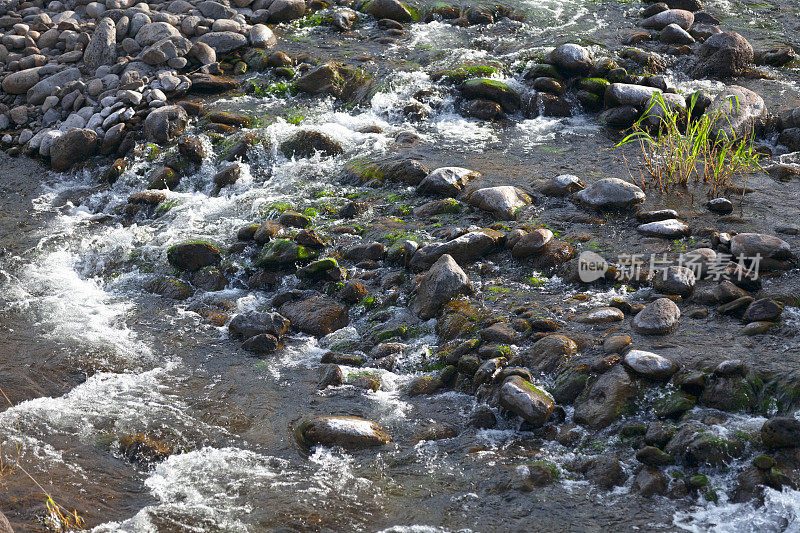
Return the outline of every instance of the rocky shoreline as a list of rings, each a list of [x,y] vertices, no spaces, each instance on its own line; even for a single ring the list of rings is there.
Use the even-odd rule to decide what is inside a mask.
[[[488,179],[481,171],[442,163],[435,167],[402,151],[422,141],[414,132],[400,132],[392,139],[397,152],[377,159],[351,158],[330,185],[376,191],[402,191],[407,203],[367,196],[302,191],[307,198],[337,197],[325,206],[275,205],[220,241],[185,240],[164,250],[143,290],[182,303],[235,340],[252,356],[270,360],[300,333],[319,339],[328,350],[320,357],[319,391],[348,386],[374,392],[382,387],[380,374],[369,369],[415,373],[401,391],[404,399],[431,398],[447,390],[472,395],[479,401],[462,428],[455,424],[432,425],[422,440],[448,439],[460,432],[511,425],[532,438],[575,449],[600,440],[622,443],[602,453],[578,455],[562,468],[605,491],[626,485],[637,495],[708,503],[757,501],[766,489],[800,488],[800,421],[794,418],[800,382],[793,371],[711,353],[702,357],[676,354],[693,322],[727,337],[766,338],[791,354],[800,352],[796,337],[784,327],[785,310],[800,307],[798,241],[800,227],[788,220],[769,233],[757,232],[734,212],[753,190],[733,183],[712,194],[701,184],[690,188],[700,200],[676,210],[662,203],[662,193],[618,176],[593,179],[569,174],[541,177],[536,184]],[[348,156],[348,148],[331,135],[303,123],[288,137],[277,140],[259,127],[260,116],[212,109],[217,98],[302,96],[330,101],[344,111],[368,104],[381,80],[357,65],[283,52],[277,24],[324,25],[346,34],[365,21],[376,22],[382,47],[404,38],[410,25],[436,21],[462,28],[524,19],[511,9],[438,5],[419,9],[396,0],[371,0],[334,6],[301,0],[171,1],[159,5],[110,0],[103,3],[9,2],[0,8],[3,148],[10,154],[42,158],[56,171],[94,171],[99,188],[135,181],[142,186],[112,212],[94,211],[95,222],[127,227],[157,219],[172,207],[172,191],[185,189],[188,178],[211,168],[209,197],[229,194],[268,159],[319,160]],[[455,110],[467,119],[506,125],[534,117],[569,117],[580,114],[616,132],[640,123],[656,131],[664,119],[657,102],[682,115],[718,117],[710,127],[713,139],[740,138],[750,134],[769,179],[795,184],[799,171],[780,157],[800,149],[800,108],[772,109],[744,81],[770,76],[759,68],[797,65],[791,46],[756,51],[742,35],[726,28],[696,0],[645,3],[636,28],[620,37],[621,48],[603,55],[577,43],[564,43],[516,68],[472,62],[429,73],[439,93],[455,97]],[[293,437],[305,452],[318,445],[354,450],[392,445],[392,432],[373,421],[343,413],[320,413],[293,423]],[[532,491],[559,482],[556,466],[544,461],[520,463],[508,472],[506,490]],[[527,289],[504,300],[493,297],[508,291],[520,268],[529,290],[554,279],[576,290],[561,304],[546,305]],[[196,298],[232,288],[269,296],[269,306],[237,314],[231,301]],[[436,106],[436,92],[419,91],[396,112],[422,123]],[[724,80],[722,90],[683,93],[670,84],[669,68],[695,80]],[[767,418],[758,431],[721,434],[713,429],[740,412]],[[411,342],[428,333],[436,334],[430,359],[409,369],[404,360]],[[591,247],[593,232],[620,231],[641,239],[613,250]],[[707,470],[730,468],[737,478],[730,487],[710,484]],[[548,212],[569,216],[555,219],[570,231],[559,231],[545,222]],[[595,305],[591,295],[617,290],[623,294]],[[596,261],[603,271],[586,279],[587,261]],[[633,268],[621,258],[634,254],[648,256]],[[358,332],[357,340],[336,338],[348,326]],[[152,454],[143,463],[163,461],[167,454]],[[124,268],[146,266],[133,256]],[[148,456],[146,442],[130,453]],[[382,133],[377,125],[358,133]]]

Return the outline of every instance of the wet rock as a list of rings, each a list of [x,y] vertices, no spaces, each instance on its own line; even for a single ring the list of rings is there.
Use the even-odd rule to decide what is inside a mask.
[[[189,284],[182,280],[171,278],[159,278],[148,284],[146,288],[148,291],[165,297],[177,300],[185,300],[189,298],[193,295],[193,290]]]
[[[413,269],[420,270],[427,268],[445,254],[450,255],[457,263],[465,265],[476,260],[501,243],[502,234],[493,230],[482,230],[468,233],[444,243],[433,243],[422,246],[413,255],[409,264]]]
[[[542,462],[530,464],[519,465],[514,468],[512,475],[512,486],[518,490],[526,492],[551,484],[557,480],[555,465]]]
[[[553,240],[545,249],[544,247],[539,255],[530,256],[529,265],[537,270],[544,271],[550,271],[574,258],[576,254],[575,247],[571,244],[567,242]]]
[[[249,352],[257,354],[270,354],[276,352],[279,345],[277,338],[272,335],[266,334],[259,334],[247,339],[242,345],[243,349]]]
[[[478,208],[492,213],[502,220],[511,220],[515,219],[517,210],[525,206],[530,204],[531,199],[524,191],[512,186],[499,186],[497,187],[483,188],[475,191],[467,197],[467,202],[472,205]]]
[[[346,326],[349,322],[347,308],[331,298],[321,295],[317,295],[301,300],[288,302],[280,306],[279,313],[289,319],[293,328],[317,337],[322,337]]]
[[[322,369],[321,373],[322,375],[318,384],[318,389],[323,390],[330,386],[336,387],[343,383],[343,373],[340,367],[335,364],[326,364]]]
[[[677,462],[691,467],[710,466],[721,466],[727,464],[743,452],[744,447],[740,442],[728,440],[717,436],[708,431],[707,427],[695,422],[689,422],[681,426],[665,447],[665,452],[675,458]]]
[[[683,29],[688,30],[694,22],[694,14],[689,11],[677,9],[670,9],[656,14],[642,21],[641,26],[648,29],[662,30],[668,26],[674,24]]]
[[[562,72],[569,75],[583,75],[589,72],[592,67],[591,57],[587,49],[579,45],[571,43],[567,43],[556,47],[548,56],[549,62],[556,66]]]
[[[278,220],[279,224],[285,227],[302,228],[307,228],[313,224],[311,217],[292,210],[282,212]]]
[[[421,194],[429,194],[453,197],[458,196],[466,183],[473,179],[480,177],[480,173],[465,168],[455,167],[441,167],[428,174],[419,184],[416,191]]]
[[[506,409],[519,416],[533,426],[540,426],[547,422],[551,415],[555,406],[554,402],[550,396],[545,392],[519,376],[510,376],[500,388],[499,397],[500,404]]]
[[[575,403],[574,420],[578,423],[594,429],[598,429],[606,427],[619,418],[626,412],[629,403],[637,392],[633,381],[630,376],[621,365],[615,365],[612,369],[601,375],[578,398]]]
[[[679,295],[683,297],[689,297],[693,292],[695,287],[696,281],[695,275],[692,269],[684,266],[670,266],[665,269],[663,273],[657,273],[654,278],[654,287],[659,293],[670,295]]]
[[[266,20],[258,20],[254,17],[253,22],[263,23],[264,22],[274,23],[287,22],[303,17],[306,11],[306,4],[304,0],[273,0],[267,9],[268,16]]]
[[[120,452],[130,461],[134,463],[145,464],[152,464],[164,460],[173,453],[173,446],[152,436],[142,433],[138,433],[120,438],[119,443]],[[2,527],[0,525],[0,531],[4,531]],[[8,531],[12,531],[9,525]]]
[[[740,138],[758,130],[767,115],[767,110],[763,98],[749,89],[734,85],[719,93],[710,106],[707,113],[718,115],[712,126],[711,134],[719,138],[725,138],[729,139]]]
[[[694,43],[695,39],[683,28],[678,25],[673,23],[666,26],[661,32],[659,36],[660,41],[666,44],[689,45]]]
[[[626,367],[638,375],[656,381],[664,381],[668,380],[677,372],[679,368],[678,364],[673,361],[655,353],[638,350],[629,350],[622,359]]]
[[[540,192],[548,196],[562,197],[582,190],[585,186],[578,176],[570,175],[560,175],[548,181],[539,188]]]
[[[191,86],[191,92],[197,93],[214,94],[222,93],[236,89],[238,85],[237,81],[225,77],[202,73],[195,73],[190,76]]]
[[[188,160],[192,163],[198,165],[202,163],[206,156],[206,152],[201,141],[197,138],[193,137],[184,137],[178,142],[178,147],[180,155]]]
[[[471,285],[468,277],[454,259],[449,255],[445,254],[439,258],[425,275],[420,283],[416,297],[411,308],[414,313],[424,319],[429,319],[436,315],[445,303],[456,296],[471,292]]]
[[[626,348],[632,344],[632,338],[628,335],[609,335],[603,342],[603,351],[607,354],[618,354],[623,352]]]
[[[783,311],[783,307],[770,298],[762,298],[753,302],[749,305],[742,318],[745,323],[758,322],[773,322],[778,320]]]
[[[246,340],[257,335],[264,334],[268,334],[277,338],[281,338],[288,330],[290,326],[290,321],[286,318],[278,313],[272,312],[257,312],[253,311],[236,315],[231,321],[229,325],[229,330],[232,335]]]
[[[643,497],[650,497],[656,495],[662,495],[666,494],[668,486],[668,480],[665,474],[660,470],[652,468],[643,468],[635,477],[633,483],[632,488],[641,493]]]
[[[518,111],[521,105],[521,99],[518,93],[506,84],[500,81],[486,78],[474,78],[466,81],[460,86],[460,90],[463,96],[468,99],[484,99],[496,102],[502,107],[504,112],[511,113]]]
[[[497,421],[495,414],[487,405],[477,405],[469,415],[469,423],[471,427],[482,429],[490,429],[496,427]]]
[[[677,328],[681,312],[675,303],[666,298],[660,298],[646,305],[644,309],[635,316],[632,323],[634,330],[645,335],[664,335],[672,332]]]
[[[601,123],[613,128],[624,129],[631,127],[638,119],[641,115],[641,111],[639,108],[629,105],[625,105],[607,109],[598,117]]]
[[[653,421],[648,424],[644,439],[645,443],[651,446],[662,448],[671,440],[676,431],[674,425],[659,421]]]
[[[83,161],[96,154],[98,147],[98,137],[95,131],[88,129],[74,129],[56,138],[53,142],[50,151],[50,162],[54,170],[61,171],[67,170],[75,164]]]
[[[272,269],[284,267],[290,267],[298,263],[307,262],[312,260],[318,255],[318,251],[306,247],[298,244],[288,239],[277,239],[266,244],[255,261],[256,266],[262,268]],[[256,238],[257,243],[259,240],[259,231],[256,231]]]
[[[578,351],[578,345],[571,339],[562,335],[548,335],[537,341],[527,350],[521,354],[520,359],[523,365],[532,370],[549,373],[554,371],[560,366],[569,361]]]
[[[404,159],[399,161],[391,161],[380,165],[379,169],[382,175],[387,179],[404,183],[413,186],[419,185],[431,172],[429,168],[419,161],[412,159]]]
[[[675,463],[674,458],[665,452],[654,446],[646,446],[636,451],[636,459],[647,466],[656,468],[670,465]]]
[[[481,120],[498,120],[504,118],[505,114],[501,105],[492,101],[484,99],[472,99],[463,104],[462,110],[465,115]]]
[[[614,487],[623,485],[625,481],[626,477],[625,473],[618,459],[615,457],[607,455],[600,455],[589,460],[585,466],[584,474],[586,478],[596,485],[604,489],[609,490]]]
[[[620,322],[624,320],[624,313],[620,310],[614,307],[602,307],[590,311],[576,317],[576,321],[580,323],[596,325],[605,324],[616,322]]]
[[[271,29],[267,26],[263,24],[254,24],[249,33],[249,38],[250,42],[253,47],[262,49],[269,48],[277,44],[277,39]]]
[[[377,19],[388,19],[400,22],[411,22],[414,18],[408,8],[398,0],[370,0],[361,8],[364,12],[371,15]]]
[[[647,223],[668,220],[677,218],[678,214],[676,211],[669,209],[662,209],[664,210],[648,211],[638,211],[636,214],[636,220],[642,223]]]
[[[177,244],[169,248],[167,254],[168,263],[179,270],[196,271],[208,266],[217,265],[221,259],[221,254],[218,248],[210,243],[202,242],[189,242],[187,243]]]
[[[793,417],[774,417],[767,420],[763,425],[761,429],[761,435],[762,441],[767,448],[797,448],[800,444],[800,421]]]
[[[632,106],[636,108],[643,108],[652,99],[653,95],[661,93],[660,89],[648,86],[625,83],[613,83],[607,87],[604,95],[605,101],[609,106]]]
[[[735,77],[743,74],[746,69],[752,65],[754,57],[753,49],[749,42],[738,33],[730,31],[713,34],[701,44],[697,57],[697,61],[690,71],[690,75],[697,78],[706,77],[720,78]]]
[[[182,134],[188,124],[188,116],[186,112],[181,106],[174,105],[158,108],[150,112],[145,121],[144,129],[148,140],[158,143],[166,143],[170,142]]]
[[[733,210],[733,203],[729,200],[725,198],[715,198],[711,200],[705,204],[710,211],[720,215],[725,215],[730,214]]]
[[[638,226],[636,230],[644,235],[664,238],[674,240],[690,235],[691,232],[689,226],[684,222],[677,219],[669,219],[642,224]]]
[[[383,428],[374,422],[360,418],[343,416],[326,416],[305,421],[298,426],[298,433],[302,444],[308,447],[318,444],[325,446],[338,446],[350,450],[360,449],[384,445],[390,443],[390,436]]]
[[[520,237],[514,245],[512,249],[512,256],[516,258],[521,258],[539,254],[549,246],[553,239],[553,234],[551,230],[543,228],[538,228]]]
[[[755,406],[757,400],[755,391],[750,383],[745,377],[737,375],[724,376],[716,375],[708,383],[699,399],[699,404],[723,411],[734,412],[748,411]]]
[[[228,280],[218,268],[214,267],[206,267],[193,273],[191,277],[191,284],[198,288],[210,292],[223,290],[227,286]]]
[[[439,376],[434,375],[432,376],[419,376],[413,379],[406,387],[405,391],[408,396],[413,397],[424,395],[429,395],[435,393],[438,389],[442,387],[443,383]]]
[[[349,280],[344,286],[340,292],[340,297],[346,302],[353,304],[360,302],[368,296],[369,292],[366,286],[362,283],[355,280]]]
[[[645,194],[640,188],[633,184],[617,178],[604,178],[575,194],[578,200],[587,205],[596,209],[603,210],[629,209],[645,200]]]
[[[385,246],[379,242],[371,241],[366,241],[355,245],[347,249],[343,255],[346,259],[349,259],[355,262],[359,262],[365,260],[380,261],[385,258],[387,251]]]
[[[776,259],[787,259],[791,257],[791,250],[789,244],[781,239],[770,235],[751,233],[741,233],[732,237],[730,243],[730,251],[736,257],[743,255],[749,259],[758,255],[762,257]]]
[[[339,272],[340,268],[336,260],[332,258],[325,258],[313,262],[297,270],[296,275],[299,279],[316,281],[325,279],[332,280],[339,278],[340,276]]]
[[[320,132],[309,130],[303,130],[298,132],[289,139],[280,145],[281,152],[288,158],[296,157],[305,158],[313,157],[318,152],[325,156],[334,156],[344,153],[344,150],[338,142],[326,135]]]

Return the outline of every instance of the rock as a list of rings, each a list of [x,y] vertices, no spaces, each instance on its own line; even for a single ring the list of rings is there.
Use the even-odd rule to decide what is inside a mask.
[[[109,18],[103,18],[97,25],[85,50],[83,57],[86,67],[93,71],[102,65],[112,65],[117,61],[116,40],[116,27],[114,21]]]
[[[40,81],[40,71],[43,67],[35,67],[10,73],[2,80],[2,88],[4,92],[15,95],[26,94],[28,90]]]
[[[327,63],[311,69],[297,79],[295,83],[298,91],[313,94],[330,94],[337,97],[341,97],[344,84],[344,80],[340,74],[338,65],[334,63]]]
[[[330,386],[338,386],[342,384],[344,377],[341,368],[335,364],[327,364],[323,369],[321,377],[317,387],[321,390],[325,389]]]
[[[210,65],[216,62],[217,58],[215,50],[207,44],[202,42],[195,42],[187,54],[188,57],[194,59],[201,65]],[[194,79],[193,81],[193,87],[194,85]]]
[[[250,44],[255,48],[265,49],[273,47],[277,43],[277,39],[271,29],[267,26],[263,24],[255,24],[251,29],[249,35]]]
[[[585,466],[585,477],[603,489],[609,490],[616,486],[624,485],[626,476],[619,460],[615,457],[607,455],[600,455],[589,460]]]
[[[740,138],[750,135],[760,127],[767,115],[767,110],[764,101],[759,95],[748,89],[735,85],[727,88],[714,99],[707,112],[716,118],[711,128],[711,134],[720,139],[725,138],[729,139]]]
[[[480,429],[487,429],[494,428],[497,424],[497,420],[493,411],[487,405],[477,405],[470,414],[469,421],[470,426]]]
[[[238,85],[236,81],[228,78],[202,73],[195,73],[190,76],[191,86],[191,91],[194,92],[216,94],[236,89]]]
[[[319,337],[327,335],[346,326],[349,322],[347,308],[331,298],[319,295],[301,300],[287,302],[280,307],[279,312],[290,320],[293,327],[305,333]]]
[[[288,239],[280,238],[267,243],[258,256],[255,261],[255,266],[260,268],[271,269],[289,268],[293,267],[298,263],[307,262],[312,260],[317,257],[319,251],[298,244]],[[260,232],[256,231],[254,237],[257,242],[264,242]],[[269,228],[263,226],[264,231]]]
[[[732,237],[730,243],[730,250],[734,257],[742,255],[747,258],[752,258],[759,254],[762,258],[783,259],[787,259],[791,258],[791,250],[788,243],[777,237],[764,234],[748,233],[741,233]]]
[[[296,157],[303,158],[313,157],[318,152],[326,156],[334,156],[344,153],[342,146],[335,140],[323,133],[311,130],[301,130],[280,145],[281,152],[288,158]]]
[[[675,463],[674,458],[665,452],[654,446],[646,446],[636,451],[636,459],[647,466],[652,467],[661,467],[671,465]]]
[[[484,99],[472,99],[464,103],[462,107],[462,112],[466,115],[481,120],[498,120],[505,117],[502,107],[499,103]]]
[[[613,83],[606,88],[604,97],[607,105],[612,106],[632,106],[636,108],[642,108],[651,100],[654,94],[660,94],[661,90],[657,88],[640,85],[624,83]]]
[[[671,300],[666,298],[660,298],[646,305],[644,309],[635,316],[632,323],[633,329],[639,333],[646,335],[664,335],[676,330],[681,312],[675,303]]]
[[[428,268],[445,254],[451,255],[458,264],[467,264],[476,260],[497,246],[502,238],[502,234],[493,230],[486,230],[470,232],[444,243],[431,243],[418,248],[409,262],[409,266],[416,270],[422,270]]]
[[[767,420],[763,425],[761,429],[761,435],[763,444],[769,448],[797,448],[800,444],[800,421],[793,417],[774,417]]]
[[[135,35],[136,42],[143,48],[150,46],[163,39],[176,38],[180,38],[181,35],[179,30],[167,22],[151,22],[143,25]]]
[[[678,371],[679,367],[675,362],[657,354],[640,350],[630,350],[623,358],[623,363],[632,371],[636,374],[655,381],[665,381],[669,379]]]
[[[555,406],[553,399],[545,392],[519,376],[509,376],[500,388],[499,397],[500,404],[507,410],[519,416],[533,426],[541,426],[549,420]]]
[[[303,17],[306,10],[306,5],[305,0],[275,0],[269,4],[268,13],[268,21],[262,22],[278,23],[291,21]]]
[[[637,230],[644,235],[665,238],[673,240],[688,236],[691,232],[689,226],[683,221],[676,219],[669,219],[638,225]]]
[[[145,121],[144,130],[149,141],[160,143],[165,143],[170,142],[182,134],[188,124],[188,116],[183,107],[175,105],[171,105],[158,108],[151,111]]]
[[[398,0],[369,0],[362,8],[364,12],[371,15],[377,19],[388,19],[400,22],[411,22],[413,19],[412,13]]]
[[[449,255],[445,254],[438,259],[422,279],[418,288],[416,297],[410,309],[422,319],[428,319],[434,317],[446,302],[459,295],[471,293],[471,285],[468,277],[454,259]]]
[[[203,16],[212,19],[231,19],[236,15],[236,11],[220,2],[209,0],[205,0],[197,3],[197,9],[201,12]]]
[[[753,49],[749,42],[738,33],[731,31],[716,33],[705,40],[698,51],[696,61],[689,74],[696,78],[706,77],[723,78],[740,76],[747,68],[751,67],[754,59]]]
[[[576,400],[574,415],[575,422],[597,430],[608,426],[615,420],[621,417],[635,393],[635,388],[633,380],[621,365],[615,365],[612,369],[599,376],[596,381],[587,388]]]
[[[196,271],[205,267],[219,264],[221,258],[221,254],[218,248],[210,243],[202,242],[190,242],[175,245],[169,248],[167,254],[168,261],[171,265],[179,270]]]
[[[576,317],[576,321],[580,323],[596,325],[606,324],[616,322],[620,322],[624,320],[624,313],[620,310],[614,307],[600,307],[583,314]]]
[[[591,57],[587,49],[582,46],[572,43],[568,43],[556,47],[548,56],[549,62],[556,66],[560,71],[568,75],[583,75],[589,72],[592,67]]]
[[[660,41],[666,44],[689,45],[694,43],[695,39],[684,29],[678,25],[673,23],[666,26],[661,32],[659,36]]]
[[[579,191],[585,188],[585,186],[578,176],[570,175],[560,175],[548,181],[539,188],[540,192],[548,196],[562,197]]]
[[[267,334],[279,339],[288,331],[290,325],[290,321],[278,313],[272,312],[249,312],[236,315],[231,321],[228,327],[230,332],[235,336],[245,340],[258,335]]]
[[[267,354],[274,353],[277,349],[279,345],[278,339],[272,335],[266,334],[259,334],[249,338],[242,344],[242,348],[247,351],[257,354]]]
[[[659,470],[654,468],[643,468],[635,477],[633,483],[632,488],[641,493],[643,497],[650,497],[656,495],[662,495],[666,494],[668,486],[668,480],[665,474]]]
[[[688,30],[694,22],[694,14],[689,11],[677,9],[670,9],[656,14],[642,21],[641,26],[648,29],[662,30],[668,26],[674,24],[683,29]]]
[[[210,32],[205,34],[199,38],[198,42],[203,43],[209,46],[218,54],[226,54],[239,49],[247,45],[247,38],[242,34],[230,31],[224,31],[220,32]]]
[[[547,335],[537,341],[527,350],[521,354],[520,359],[524,366],[534,371],[549,373],[553,372],[566,363],[578,352],[578,345],[571,339],[562,335]]]
[[[4,514],[0,511],[0,533],[15,533],[10,523]]]
[[[662,294],[677,295],[684,297],[691,295],[694,290],[696,282],[695,274],[690,268],[682,266],[670,266],[665,269],[663,273],[656,273],[654,277],[654,288]]]
[[[733,210],[733,203],[729,200],[725,198],[715,198],[711,200],[705,204],[710,211],[720,215],[725,215],[730,214]]]
[[[749,305],[742,318],[745,323],[758,322],[773,322],[778,320],[783,311],[783,307],[770,298],[762,298],[755,301]]]
[[[302,444],[308,447],[319,444],[325,446],[339,446],[349,450],[353,450],[384,445],[390,443],[390,436],[383,428],[374,422],[360,418],[345,416],[326,416],[305,421],[298,426],[298,433]]]
[[[619,354],[621,353],[632,344],[632,338],[628,335],[610,335],[603,340],[603,351],[607,354]]]
[[[465,168],[455,167],[441,167],[428,174],[419,184],[416,191],[421,194],[431,194],[452,197],[456,197],[461,191],[468,181],[480,177],[480,173]]]
[[[539,254],[548,247],[552,241],[554,236],[551,230],[543,228],[538,228],[526,234],[519,238],[512,248],[512,256],[516,258],[521,258]]]
[[[480,189],[470,194],[467,198],[468,203],[478,208],[492,213],[502,220],[513,220],[516,216],[516,211],[520,208],[530,204],[531,199],[524,191],[512,186],[500,186]]]
[[[645,200],[645,195],[643,191],[635,185],[618,178],[604,178],[594,183],[585,189],[580,191],[575,195],[578,200],[587,205],[596,209],[601,210],[629,209]]]
[[[193,273],[190,278],[191,284],[198,288],[208,292],[220,291],[226,288],[228,281],[224,274],[217,267],[206,267]]]
[[[81,78],[81,71],[77,68],[69,68],[42,79],[27,91],[27,103],[34,105],[39,105],[43,103],[46,98],[52,94],[56,87],[62,87]]]
[[[98,137],[95,131],[87,129],[75,129],[55,138],[52,143],[50,150],[51,166],[58,171],[66,171],[76,163],[83,161],[97,153],[98,147]]]
[[[742,453],[744,446],[739,442],[728,440],[712,434],[707,427],[696,422],[689,422],[681,426],[665,447],[665,452],[672,456],[680,463],[690,467],[713,466],[720,466],[728,464],[732,459]]]
[[[521,106],[521,99],[518,93],[506,84],[497,80],[485,78],[474,78],[466,80],[459,88],[463,96],[468,99],[484,99],[496,102],[500,105],[506,113],[512,113],[518,111]]]

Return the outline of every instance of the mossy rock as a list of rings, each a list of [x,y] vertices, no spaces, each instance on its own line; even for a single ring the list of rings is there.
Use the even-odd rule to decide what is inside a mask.
[[[602,78],[580,78],[577,83],[577,88],[599,96],[604,96],[606,89],[610,84],[610,82]]]
[[[441,80],[446,83],[453,84],[459,84],[464,82],[469,79],[476,78],[489,78],[500,73],[500,69],[494,66],[486,65],[470,65],[468,66],[462,66],[455,68],[436,72],[432,74],[431,78],[435,81]]]
[[[290,266],[300,263],[312,261],[319,253],[316,251],[298,244],[288,239],[278,239],[265,245],[255,262],[256,267],[268,269]]]
[[[657,417],[662,418],[670,418],[674,419],[678,418],[695,406],[697,400],[694,396],[681,392],[673,392],[654,401],[654,410]]]
[[[346,384],[352,385],[357,387],[375,392],[380,388],[382,381],[380,374],[373,372],[358,372],[354,373],[348,374],[345,380]]]
[[[461,84],[460,89],[463,96],[468,99],[485,99],[493,101],[501,105],[504,111],[508,113],[512,113],[519,110],[521,106],[521,98],[519,94],[505,83],[501,81],[487,78],[474,78],[468,80]]]
[[[541,77],[547,77],[559,80],[563,79],[557,68],[553,65],[545,63],[536,63],[531,66],[525,76],[528,79],[533,79]]]
[[[296,275],[301,279],[315,280],[324,278],[329,271],[340,268],[335,258],[325,258],[313,262],[297,271]]]
[[[204,241],[192,241],[174,245],[169,248],[167,252],[168,263],[179,270],[190,271],[196,271],[205,267],[219,264],[221,257],[221,251],[214,245]]]

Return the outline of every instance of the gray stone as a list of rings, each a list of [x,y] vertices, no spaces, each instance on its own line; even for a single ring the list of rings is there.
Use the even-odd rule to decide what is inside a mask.
[[[636,391],[633,381],[622,365],[615,365],[612,369],[599,376],[595,382],[590,385],[576,401],[574,413],[574,421],[594,429],[602,429],[621,417],[629,403],[635,395]]]
[[[471,285],[468,277],[454,259],[449,255],[445,254],[440,257],[423,277],[417,290],[416,297],[411,307],[413,312],[423,319],[428,319],[434,317],[445,303],[457,296],[471,292]]]
[[[585,204],[596,209],[602,210],[629,209],[644,201],[646,197],[643,191],[637,186],[633,184],[617,178],[605,178],[594,183],[585,189],[576,194],[576,198]]]
[[[81,71],[77,68],[70,68],[61,71],[41,80],[27,91],[27,101],[29,104],[38,105],[42,104],[47,96],[50,96],[56,87],[62,87],[73,81],[77,80],[81,78]]]
[[[135,35],[136,42],[142,47],[150,46],[163,39],[175,37],[181,37],[179,30],[167,22],[154,22],[144,24]]]
[[[644,235],[664,238],[674,240],[690,235],[690,227],[684,222],[677,219],[668,219],[644,224],[637,226],[637,231]]]
[[[207,33],[199,38],[198,42],[206,44],[215,50],[216,54],[225,54],[239,49],[247,45],[247,37],[238,33],[227,31],[222,32],[213,32]]]
[[[421,194],[433,194],[452,197],[456,197],[461,191],[466,183],[471,180],[480,177],[480,173],[465,168],[455,167],[441,167],[433,171],[424,178],[417,187],[417,192]]]
[[[679,367],[677,363],[660,355],[650,352],[639,350],[629,350],[622,359],[625,366],[636,374],[649,379],[657,381],[665,381],[669,379],[678,371]]]
[[[645,335],[664,335],[674,331],[677,327],[681,314],[679,309],[675,303],[671,300],[666,298],[660,298],[646,305],[644,309],[635,316],[632,323],[634,330]]]
[[[507,378],[500,389],[499,396],[500,404],[507,410],[519,416],[533,426],[540,426],[546,423],[552,414],[555,404],[552,398],[546,392],[519,376],[515,375]]]
[[[87,68],[93,70],[102,65],[111,65],[115,63],[117,59],[116,42],[116,27],[114,21],[109,18],[103,18],[97,25],[86,49],[83,55],[84,62]]]
[[[15,95],[26,94],[29,89],[39,82],[40,78],[39,72],[43,67],[36,67],[14,72],[6,76],[2,82],[2,88],[6,93]]]
[[[650,101],[654,94],[659,94],[662,92],[658,88],[626,83],[613,83],[606,88],[605,97],[606,103],[610,106],[623,106],[644,107]]]
[[[661,30],[673,23],[686,31],[694,24],[694,14],[689,11],[677,9],[670,9],[656,14],[642,21],[641,26],[645,28],[652,29]]]
[[[54,140],[50,149],[51,165],[55,170],[62,171],[68,170],[74,164],[82,161],[93,155],[97,152],[98,144],[98,137],[96,131],[85,129],[74,129],[58,137]]]
[[[791,257],[791,249],[788,243],[777,237],[764,234],[748,233],[741,233],[732,237],[730,243],[730,249],[732,254],[736,257],[743,255],[747,258],[751,258],[757,255],[775,259],[787,259]]]
[[[654,275],[654,288],[662,294],[675,295],[686,297],[693,293],[696,282],[695,274],[692,269],[684,266],[669,266],[662,272],[656,272]]]
[[[181,106],[173,105],[159,108],[150,112],[145,121],[144,131],[149,141],[160,143],[166,143],[178,137],[185,129],[188,123],[188,116],[185,110]]]
[[[311,419],[300,424],[298,433],[302,444],[308,447],[316,445],[337,446],[350,450],[381,446],[390,442],[390,436],[383,428],[374,422],[356,417],[342,416],[327,416]]]
[[[704,41],[697,54],[697,61],[690,71],[691,75],[697,78],[706,77],[723,78],[739,76],[744,73],[746,69],[753,65],[754,52],[752,47],[746,39],[736,32],[729,31],[714,34]]]
[[[249,35],[250,44],[256,48],[270,48],[276,44],[277,44],[277,40],[274,34],[270,28],[263,24],[255,24],[251,29]]]
[[[485,188],[472,192],[467,199],[468,203],[485,211],[488,211],[494,214],[499,218],[505,220],[513,220],[516,216],[516,211],[520,208],[530,204],[530,198],[524,191],[512,186],[500,186],[496,187]]]
[[[561,71],[567,74],[574,75],[582,75],[588,73],[592,66],[591,57],[588,50],[582,46],[572,43],[568,43],[556,47],[549,55],[549,61]]]

